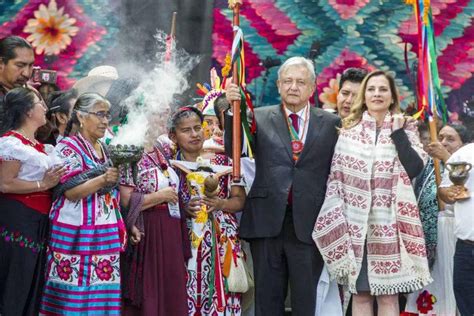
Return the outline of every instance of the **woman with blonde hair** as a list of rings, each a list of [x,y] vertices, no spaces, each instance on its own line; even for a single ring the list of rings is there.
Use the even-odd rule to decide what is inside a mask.
[[[334,154],[327,186],[326,198],[315,225],[313,237],[324,259],[330,274],[341,284],[345,285],[353,295],[352,315],[374,315],[373,300],[377,299],[379,315],[399,315],[398,293],[409,292],[421,288],[431,281],[426,254],[426,250],[419,212],[411,181],[423,168],[425,155],[420,144],[414,121],[406,120],[400,112],[399,99],[394,79],[384,71],[374,71],[365,78],[361,85],[361,89],[348,117],[344,120]]]

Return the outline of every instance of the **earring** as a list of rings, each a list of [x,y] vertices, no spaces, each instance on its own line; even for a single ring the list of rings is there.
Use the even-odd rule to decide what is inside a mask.
[[[83,127],[83,123],[81,121],[80,126],[81,130]]]

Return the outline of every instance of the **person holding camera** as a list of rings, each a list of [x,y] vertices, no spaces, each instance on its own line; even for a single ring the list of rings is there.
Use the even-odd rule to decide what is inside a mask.
[[[16,87],[24,87],[32,76],[33,70],[33,65],[35,60],[33,48],[30,43],[23,38],[16,36],[10,36],[0,40],[0,96],[5,95],[10,90]]]
[[[13,315],[37,315],[44,280],[43,276],[46,257],[46,241],[48,225],[48,215],[52,204],[50,189],[56,185],[65,170],[60,166],[55,166],[54,159],[47,153],[52,153],[53,149],[51,145],[44,145],[35,138],[35,133],[38,128],[46,123],[46,107],[35,91],[28,88],[19,87],[11,89],[4,97],[5,111],[2,118],[0,145],[0,203],[1,207],[0,230],[0,315],[6,316]]]

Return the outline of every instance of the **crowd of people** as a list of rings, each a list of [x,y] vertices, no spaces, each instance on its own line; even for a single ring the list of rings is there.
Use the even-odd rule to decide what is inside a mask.
[[[341,76],[335,114],[311,105],[316,76],[312,61],[303,57],[291,57],[280,66],[276,84],[282,104],[256,108],[251,117],[255,127],[250,145],[254,157],[241,157],[242,181],[236,181],[230,176],[233,126],[231,103],[242,98],[241,88],[232,83],[210,90],[200,105],[185,105],[148,116],[147,140],[135,167],[113,165],[109,144],[127,117],[123,101],[138,85],[135,81],[121,78],[112,66],[98,66],[67,91],[40,92],[30,84],[35,57],[31,44],[21,37],[9,36],[0,41],[0,315],[284,315],[289,306],[293,315],[399,315],[402,311],[418,313],[427,293],[437,297],[431,311],[437,315],[474,315],[474,298],[474,148],[471,131],[461,124],[439,124],[438,139],[432,139],[426,124],[403,113],[394,78],[385,71],[348,68]],[[453,166],[464,166],[464,186],[453,180]]]

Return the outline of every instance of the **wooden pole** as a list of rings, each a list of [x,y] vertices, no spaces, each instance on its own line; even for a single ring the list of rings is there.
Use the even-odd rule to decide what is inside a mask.
[[[429,119],[429,124],[430,138],[432,142],[434,142],[438,141],[437,132],[437,120],[434,113]],[[439,159],[435,158],[433,158],[434,163],[435,175],[436,182],[437,186],[439,186],[441,182],[440,163]]]
[[[171,61],[172,57],[172,53],[174,44],[176,29],[176,22],[177,12],[173,12],[172,17],[171,25],[171,29],[166,42],[165,62],[167,63]]]
[[[241,114],[240,109],[241,101],[232,101],[233,123],[232,151],[233,167],[232,176],[234,182],[240,182],[241,178],[240,171],[240,162],[242,146],[241,127]],[[239,26],[240,24],[239,16],[240,12],[240,3],[237,1],[233,7],[233,26]],[[233,83],[240,86],[239,78],[238,73],[238,67],[237,62],[234,62],[233,67]],[[234,30],[234,39],[237,34],[237,30]],[[244,47],[240,48],[244,50]]]

